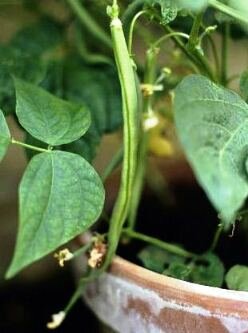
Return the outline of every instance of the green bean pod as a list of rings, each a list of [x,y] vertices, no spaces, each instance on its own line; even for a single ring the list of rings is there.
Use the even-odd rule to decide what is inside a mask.
[[[112,11],[110,29],[111,27],[112,42],[115,59],[121,87],[123,110],[123,117],[124,129],[123,127],[124,142],[123,146],[124,150],[121,183],[117,199],[115,204],[110,222],[108,241],[108,251],[105,266],[110,263],[118,245],[119,240],[122,228],[127,216],[129,210],[137,163],[137,152],[139,129],[138,104],[138,99],[135,75],[132,61],[129,54],[120,19],[118,17],[118,8],[114,13],[113,6]]]

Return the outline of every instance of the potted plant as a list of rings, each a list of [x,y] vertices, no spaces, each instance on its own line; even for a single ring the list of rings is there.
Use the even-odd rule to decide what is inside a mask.
[[[26,148],[29,161],[19,187],[19,225],[15,253],[5,277],[11,278],[30,264],[53,252],[84,232],[83,240],[75,251],[64,248],[54,254],[61,266],[77,257],[77,265],[84,269],[75,293],[64,310],[53,316],[47,327],[53,329],[60,325],[75,302],[83,292],[86,301],[99,317],[120,332],[246,332],[248,328],[248,268],[239,262],[227,271],[219,257],[214,252],[221,233],[234,228],[236,220],[243,220],[245,230],[246,202],[248,193],[247,176],[247,149],[246,136],[248,76],[247,71],[242,72],[239,94],[227,89],[234,77],[230,77],[228,67],[228,46],[231,34],[247,35],[247,4],[243,1],[222,2],[213,0],[189,1],[136,0],[130,3],[114,1],[109,3],[105,14],[101,3],[90,3],[84,8],[79,0],[67,0],[65,16],[62,22],[55,21],[40,2],[32,4],[31,9],[41,19],[32,26],[18,32],[9,43],[1,47],[1,83],[0,99],[3,110],[0,114],[0,157],[3,158],[11,144]],[[151,165],[148,156],[151,151],[160,156],[178,156],[180,150],[177,138],[198,181],[216,210],[216,231],[213,241],[205,251],[190,251],[177,244],[143,233],[136,225],[137,213],[145,180],[147,165]],[[122,126],[123,130],[120,148],[100,177],[92,165],[98,144],[104,134],[117,131]],[[117,195],[109,219],[103,211],[105,196],[103,182],[121,164],[121,177]],[[154,273],[115,256],[119,245],[127,249],[135,239],[148,244],[139,254],[140,261]],[[135,30],[147,45],[144,66],[133,52],[133,38]],[[16,140],[10,132],[4,116],[12,114],[25,134],[25,141]],[[154,167],[148,180],[159,196],[164,179]],[[85,234],[101,215],[109,222],[99,224],[98,232],[91,237]],[[99,17],[110,21],[111,36],[97,23]],[[212,36],[216,30],[221,33],[222,46],[218,47],[218,36]],[[93,41],[85,39],[85,30],[93,37]],[[88,256],[84,266],[80,253]],[[220,290],[225,281],[227,287],[234,290]],[[150,22],[149,26],[140,21],[143,17]],[[78,21],[70,21],[73,12]],[[164,55],[171,56],[165,63]]]

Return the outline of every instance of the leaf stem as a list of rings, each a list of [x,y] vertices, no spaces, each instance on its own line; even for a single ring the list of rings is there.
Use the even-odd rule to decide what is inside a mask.
[[[203,14],[202,12],[198,14],[197,14],[194,19],[190,34],[189,40],[187,46],[187,47],[189,51],[193,51],[195,50],[199,43],[199,33],[201,26]]]
[[[189,39],[190,37],[189,35],[181,32],[172,32],[170,33],[165,35],[160,38],[154,43],[153,43],[152,47],[155,48],[159,47],[161,43],[173,37],[183,37],[181,38]]]
[[[197,50],[194,51],[194,53],[190,52],[178,36],[174,35],[175,36],[171,36],[171,37],[179,48],[183,51],[183,52],[197,67],[200,71],[204,73],[213,81],[217,82],[217,79],[210,65],[203,55]],[[168,26],[164,26],[164,29],[169,33],[175,32]]]
[[[197,257],[197,255],[181,248],[182,247],[165,242],[153,237],[134,231],[130,229],[123,229],[122,232],[124,235],[135,239],[143,241],[152,245],[156,246],[169,252],[187,258],[193,258]]]
[[[237,10],[234,9],[224,4],[217,0],[209,0],[208,3],[210,6],[222,12],[243,23],[248,24],[248,19],[247,17],[242,15],[242,13]]]
[[[20,141],[18,141],[13,138],[11,138],[11,143],[14,144],[21,146],[25,148],[27,148],[35,151],[42,152],[51,152],[51,149],[46,149],[38,147],[24,143]]]
[[[132,48],[133,38],[134,28],[137,21],[139,17],[146,13],[146,11],[144,10],[139,12],[134,16],[134,17],[131,23],[129,31],[128,42],[128,49],[130,56],[132,53]]]
[[[219,224],[217,227],[216,232],[215,232],[213,240],[211,245],[209,249],[210,252],[213,252],[215,250],[219,240],[220,236],[224,229],[224,225],[223,224]]]
[[[67,0],[68,5],[70,6],[72,10],[77,16],[82,24],[94,37],[100,41],[106,46],[109,48],[112,48],[112,43],[110,38],[102,28],[93,18],[83,6],[81,5],[79,0]]]
[[[104,183],[111,174],[120,164],[123,159],[123,148],[121,145],[121,147],[115,154],[103,172],[101,176],[102,182]]]
[[[228,67],[228,46],[230,31],[230,26],[229,22],[225,22],[224,25],[224,30],[222,38],[221,58],[221,82],[225,87],[228,81],[227,77],[228,75],[227,71]]]

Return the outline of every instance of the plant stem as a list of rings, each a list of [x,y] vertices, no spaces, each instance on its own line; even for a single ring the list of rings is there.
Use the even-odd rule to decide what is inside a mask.
[[[217,82],[217,79],[210,65],[203,55],[197,50],[196,49],[194,53],[191,53],[178,36],[175,35],[171,37],[179,48],[183,51],[186,56],[197,66],[201,72],[205,74],[213,81]],[[164,26],[164,29],[169,33],[176,33],[168,26]]]
[[[224,228],[223,224],[219,224],[216,230],[212,243],[210,247],[209,251],[213,252],[215,249],[218,243],[220,236],[224,229]]]
[[[86,244],[74,252],[73,253],[73,258],[75,258],[83,254],[89,250],[89,249],[92,245],[92,241],[90,241],[90,242]]]
[[[120,188],[110,221],[110,225],[108,235],[108,249],[105,261],[101,269],[106,269],[110,264],[115,253],[119,242],[123,225],[128,215],[135,176],[135,174],[137,163],[137,151],[139,131],[138,114],[138,96],[136,88],[136,80],[133,65],[131,60],[129,54],[122,27],[122,23],[118,17],[118,7],[116,2],[113,2],[113,6],[109,8],[109,14],[111,18],[111,31],[114,54],[120,82],[122,94],[123,110],[124,132],[124,150],[122,171]]]
[[[190,38],[189,35],[181,32],[172,32],[170,33],[165,35],[160,38],[154,43],[153,43],[152,47],[155,48],[159,47],[161,43],[173,37],[182,37],[186,39],[189,39]]]
[[[18,141],[13,138],[11,138],[11,143],[14,144],[21,146],[25,148],[27,148],[35,151],[42,152],[51,152],[51,149],[47,149],[41,148],[34,146]]]
[[[224,4],[219,1],[215,0],[209,0],[208,3],[209,5],[218,10],[222,12],[243,23],[248,24],[248,19],[247,17],[242,15],[242,13],[237,10],[234,9]]]
[[[119,166],[123,159],[123,148],[121,145],[121,147],[115,154],[103,172],[101,176],[102,182],[104,183],[114,170]]]
[[[133,36],[134,28],[137,21],[139,17],[146,13],[147,12],[143,10],[143,11],[138,12],[134,17],[131,23],[129,31],[128,44],[128,50],[130,55],[132,54],[132,50]]]
[[[199,33],[201,26],[203,14],[202,12],[198,14],[197,14],[194,19],[190,34],[189,40],[187,46],[188,50],[191,51],[191,52],[195,50],[199,43]]]
[[[158,239],[141,233],[128,229],[123,229],[122,233],[127,236],[135,239],[143,241],[150,244],[158,247],[174,254],[187,258],[192,258],[197,257],[197,255],[181,248],[181,247],[162,241]]]
[[[144,186],[144,181],[146,169],[147,161],[147,146],[149,137],[149,133],[141,129],[140,138],[138,149],[138,153],[137,168],[136,172],[132,197],[128,219],[128,229],[134,229],[137,216],[138,209],[141,198],[142,190]],[[158,51],[157,47],[153,46],[147,50],[146,55],[146,59],[144,79],[144,84],[147,84],[153,86],[155,82],[156,76],[156,68]],[[152,111],[153,97],[153,93],[143,97],[143,116],[148,116]]]
[[[208,35],[207,36],[207,37],[211,46],[214,59],[215,62],[216,74],[217,77],[220,77],[220,65],[217,49],[214,41],[212,37]]]
[[[225,22],[224,25],[224,30],[222,38],[221,58],[221,82],[225,87],[228,81],[227,77],[228,75],[227,71],[228,67],[228,46],[230,31],[230,26],[229,22]]]
[[[128,28],[130,27],[131,23],[132,20],[136,13],[143,9],[144,4],[144,0],[134,0],[133,2],[129,4],[123,15],[121,19],[123,24],[123,29],[126,37],[127,35],[128,37]]]
[[[67,2],[71,8],[72,10],[77,16],[84,27],[97,39],[105,45],[110,48],[112,48],[112,43],[110,38],[96,21],[90,15],[85,8],[81,5],[79,0],[67,0]]]

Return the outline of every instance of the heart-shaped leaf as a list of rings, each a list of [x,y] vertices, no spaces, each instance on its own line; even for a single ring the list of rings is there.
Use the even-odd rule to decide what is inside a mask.
[[[104,190],[99,176],[88,162],[78,155],[66,152],[56,151],[48,153],[42,153],[33,157],[26,170],[20,185],[19,195],[20,199],[20,223],[16,247],[14,257],[10,267],[7,273],[7,278],[11,277],[19,271],[31,263],[41,258],[86,230],[94,223],[99,216],[102,210],[104,201]]]
[[[86,132],[90,125],[90,114],[87,108],[84,106],[65,101],[52,95],[43,89],[19,79],[15,78],[16,98],[17,99],[16,112],[19,122],[33,137],[50,145],[54,146],[71,142],[79,138]]]
[[[11,139],[9,129],[2,111],[0,109],[0,161],[2,160],[6,152]]]
[[[232,267],[231,268],[227,273],[225,278],[228,288],[234,290],[244,291],[248,291],[248,266],[236,265]]]
[[[175,119],[177,132],[187,157],[192,166],[198,180],[206,192],[210,200],[221,215],[221,218],[228,224],[232,223],[235,218],[237,211],[240,209],[248,195],[248,177],[247,168],[248,146],[247,135],[248,137],[248,105],[235,93],[229,90],[216,85],[203,76],[197,75],[191,75],[184,79],[177,87],[175,93]]]

